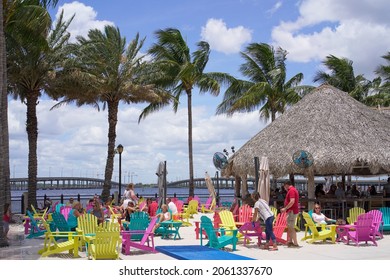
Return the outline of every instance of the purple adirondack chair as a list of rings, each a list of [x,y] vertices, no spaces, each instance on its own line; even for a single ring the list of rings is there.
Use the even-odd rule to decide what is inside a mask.
[[[350,241],[354,242],[356,246],[359,246],[360,241],[361,242],[366,242],[366,245],[368,241],[369,241],[373,242],[376,247],[377,245],[375,238],[373,223],[373,215],[371,214],[365,213],[367,214],[362,214],[358,216],[357,220],[354,225],[355,231],[349,231],[347,236],[348,240],[347,243],[348,245]]]
[[[377,210],[372,210],[366,213],[368,214],[372,214],[373,216],[374,235],[374,237],[380,236],[379,237],[379,238],[383,238],[383,215],[381,211]],[[382,233],[381,231],[382,228]]]

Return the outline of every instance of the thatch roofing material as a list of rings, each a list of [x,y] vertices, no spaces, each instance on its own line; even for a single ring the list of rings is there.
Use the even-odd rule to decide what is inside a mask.
[[[390,173],[390,122],[388,116],[370,108],[352,98],[348,94],[328,85],[322,85],[306,96],[242,146],[229,160],[229,165],[224,175],[230,175],[243,176],[247,174],[254,176],[254,157],[268,156],[270,172],[275,178],[281,177],[291,173],[298,174],[306,174],[309,170],[300,168],[293,163],[292,156],[297,150],[306,150],[314,156],[314,163],[310,171],[317,175],[332,175],[341,174],[370,175]],[[357,165],[363,167],[358,170]]]

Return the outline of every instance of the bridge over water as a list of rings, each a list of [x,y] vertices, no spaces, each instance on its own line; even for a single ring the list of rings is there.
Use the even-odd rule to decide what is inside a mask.
[[[38,177],[37,180],[37,189],[91,189],[102,188],[105,180],[101,179],[84,177]],[[28,178],[10,178],[11,190],[28,190]],[[219,178],[211,178],[214,186],[216,187],[219,185],[220,188],[234,188],[234,178],[225,178],[221,177]],[[189,186],[189,180],[181,180],[179,181],[171,182],[167,182],[167,188],[185,188]],[[204,178],[195,178],[194,183],[196,188],[207,188]],[[117,189],[120,183],[112,181],[111,184],[111,189]],[[149,187],[153,187],[157,184],[137,184],[136,186]],[[254,186],[254,180],[249,180],[248,185],[250,186]],[[123,189],[127,185],[125,184],[121,183]]]

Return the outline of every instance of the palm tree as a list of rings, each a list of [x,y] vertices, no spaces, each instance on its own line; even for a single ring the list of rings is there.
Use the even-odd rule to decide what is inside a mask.
[[[379,106],[389,107],[390,105],[390,52],[389,52],[385,55],[381,57],[387,61],[387,65],[381,65],[376,69],[375,73],[379,75],[379,76],[383,78],[383,82],[383,83],[376,87],[378,93],[374,96],[367,98],[372,102],[371,106],[376,106],[381,105]],[[382,80],[382,79],[378,78],[381,82]]]
[[[212,73],[204,73],[209,57],[210,49],[208,42],[201,41],[197,43],[197,50],[191,54],[189,48],[180,31],[173,28],[166,28],[168,29],[155,31],[157,42],[150,48],[148,52],[153,58],[153,65],[155,72],[150,72],[155,74],[155,83],[167,89],[174,96],[173,103],[173,109],[176,114],[178,108],[180,96],[187,95],[188,125],[188,147],[189,169],[189,195],[193,197],[194,193],[193,141],[192,140],[192,95],[194,87],[198,87],[200,93],[209,92],[214,95],[219,95],[220,86]],[[145,118],[148,114],[161,108],[165,104],[151,104],[141,114],[140,119]]]
[[[333,55],[329,55],[322,63],[330,70],[330,74],[325,71],[318,71],[315,75],[313,80],[314,82],[327,83],[343,91],[348,93],[358,101],[363,102],[367,98],[371,86],[371,82],[362,75],[355,76],[353,66],[353,62],[346,58],[339,58]]]
[[[97,29],[90,30],[87,38],[77,37],[77,43],[72,48],[72,55],[62,72],[55,77],[57,85],[55,94],[62,95],[64,99],[55,107],[65,104],[76,103],[77,106],[92,105],[99,109],[100,101],[108,110],[108,148],[102,197],[105,202],[110,193],[115,151],[116,129],[118,118],[119,103],[123,102],[127,104],[147,102],[162,102],[165,97],[164,93],[150,84],[146,84],[143,75],[146,62],[142,61],[145,56],[139,55],[145,39],[140,40],[138,33],[126,48],[126,39],[121,37],[119,29],[110,25],[106,25],[103,32]]]
[[[36,206],[37,174],[38,165],[37,158],[38,126],[38,121],[36,113],[36,109],[44,90],[47,93],[51,86],[50,82],[50,78],[53,74],[60,66],[65,56],[63,49],[67,42],[69,35],[66,31],[70,21],[62,22],[62,15],[53,29],[51,29],[51,20],[46,8],[46,2],[39,6],[37,1],[30,1],[38,5],[35,12],[36,18],[31,15],[32,11],[29,6],[26,11],[17,13],[13,16],[27,14],[26,17],[32,17],[30,25],[23,28],[16,28],[17,26],[10,26],[10,33],[6,33],[7,43],[7,57],[8,91],[15,99],[19,98],[27,107],[27,112],[26,129],[28,137],[29,150],[28,159],[28,206],[32,205]],[[34,36],[34,38],[26,34],[29,30]]]
[[[232,78],[227,82],[230,84],[226,91],[222,102],[217,108],[217,114],[226,114],[230,116],[237,112],[250,112],[259,109],[260,117],[266,120],[270,119],[274,122],[277,113],[283,113],[288,105],[296,103],[305,94],[313,87],[307,86],[299,86],[303,78],[303,73],[298,73],[286,82],[286,60],[287,52],[280,47],[275,50],[272,46],[264,43],[252,43],[247,46],[245,50],[241,54],[245,61],[240,67],[240,72],[249,80],[244,80]]]

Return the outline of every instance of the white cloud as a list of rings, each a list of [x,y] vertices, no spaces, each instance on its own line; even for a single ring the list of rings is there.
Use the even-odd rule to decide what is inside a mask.
[[[283,5],[282,1],[277,1],[272,8],[267,11],[268,14],[272,15],[278,11],[282,6]]]
[[[70,41],[74,42],[77,35],[86,37],[90,29],[96,29],[103,30],[105,25],[114,25],[114,23],[110,21],[104,20],[97,20],[97,13],[92,6],[86,6],[86,5],[77,1],[69,3],[65,3],[64,5],[60,6],[55,17],[56,20],[58,18],[62,10],[64,11],[64,20],[69,20],[74,14],[75,16],[73,20],[68,29],[71,35]]]
[[[368,0],[357,1],[351,0],[342,1],[336,0],[307,0],[301,2],[299,8],[300,16],[294,21],[282,22],[272,30],[272,37],[274,44],[280,46],[288,51],[288,60],[298,62],[308,62],[312,60],[319,61],[323,60],[325,56],[330,54],[340,57],[345,57],[350,59],[354,62],[355,74],[364,74],[368,78],[372,78],[376,67],[383,62],[381,56],[387,53],[390,42],[390,22],[388,16],[390,12],[390,7],[387,1],[380,0],[375,2]]]
[[[252,37],[252,31],[242,26],[240,26],[233,28],[228,28],[226,24],[223,20],[211,18],[209,19],[204,27],[202,27],[201,36],[202,40],[207,41],[212,49],[227,54],[236,53],[240,51],[242,46],[243,45],[251,41]]]

